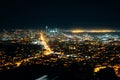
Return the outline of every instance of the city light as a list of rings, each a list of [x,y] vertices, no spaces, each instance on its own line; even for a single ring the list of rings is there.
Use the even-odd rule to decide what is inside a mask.
[[[75,33],[81,33],[85,32],[96,33],[103,33],[112,32],[116,32],[116,30],[73,30],[70,32]]]
[[[72,30],[72,33],[82,33],[86,31],[83,30]]]
[[[52,51],[45,41],[45,39],[42,32],[41,34],[40,32],[40,38],[38,38],[42,41],[40,42],[45,46],[43,47],[47,50],[44,52],[44,55],[49,55]]]
[[[89,30],[85,32],[89,32],[98,33],[102,33],[111,32],[115,32],[115,30]]]
[[[0,67],[1,65],[0,71],[6,70],[22,66],[30,65],[34,64],[38,64],[46,66],[50,66],[54,67],[57,65],[59,65],[58,60],[62,60],[62,65],[63,63],[64,67],[68,67],[70,65],[74,62],[78,62],[83,64],[87,64],[87,62],[88,62],[92,63],[90,64],[93,68],[93,72],[95,73],[99,73],[99,71],[108,67],[114,69],[116,75],[119,77],[120,71],[119,73],[120,65],[118,65],[120,62],[119,57],[120,59],[120,37],[119,32],[117,32],[114,30],[93,30],[95,29],[89,30],[57,30],[59,31],[55,33],[53,28],[53,32],[51,32],[48,28],[48,30],[47,32],[43,30],[22,30],[20,31],[16,30],[13,32],[8,32],[10,31],[4,33],[1,32],[0,44],[5,46],[0,46],[1,47],[0,54],[1,57],[0,64],[1,62]],[[12,53],[5,47],[12,48],[14,52],[13,51]],[[14,55],[15,56],[8,55],[9,51],[11,55],[13,53]],[[84,33],[84,32],[88,32],[89,33]]]

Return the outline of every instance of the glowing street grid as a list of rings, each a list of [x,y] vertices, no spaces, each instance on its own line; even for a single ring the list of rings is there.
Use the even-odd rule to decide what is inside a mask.
[[[49,66],[54,66],[58,64],[56,62],[60,59],[64,61],[64,66],[66,67],[72,63],[74,61],[79,62],[83,61],[87,61],[91,63],[92,67],[94,67],[94,71],[95,73],[99,71],[104,68],[109,67],[114,68],[116,75],[120,77],[119,68],[120,70],[120,59],[119,61],[120,55],[120,37],[119,30],[63,30],[57,29],[37,30],[22,30],[16,29],[18,30],[10,31],[4,31],[0,33],[0,44],[5,45],[13,45],[17,44],[26,46],[29,45],[41,47],[37,49],[30,49],[32,47],[27,47],[28,49],[24,49],[24,47],[21,47],[17,45],[16,50],[14,53],[14,55],[11,55],[11,56],[6,53],[7,49],[4,48],[0,50],[0,57],[1,55],[0,64],[0,71],[2,71],[15,68],[21,66],[36,64],[48,65],[52,62],[53,63]],[[28,53],[25,52],[27,51]],[[45,58],[48,57],[50,58]]]

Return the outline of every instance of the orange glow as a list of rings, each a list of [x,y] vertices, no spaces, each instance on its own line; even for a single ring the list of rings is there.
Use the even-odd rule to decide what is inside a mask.
[[[21,64],[21,62],[16,62],[17,67],[19,67]]]
[[[99,33],[110,32],[115,32],[115,30],[91,30],[87,32],[94,32]]]
[[[94,72],[97,72],[101,70],[102,69],[106,68],[106,66],[99,66],[101,67],[94,68]]]
[[[84,30],[72,30],[72,33],[79,33],[86,32]]]
[[[76,33],[89,32],[94,33],[98,33],[111,32],[117,32],[114,30],[72,30],[72,33]]]
[[[45,39],[42,33],[40,35],[40,40],[42,40],[42,44],[43,44],[46,50],[44,53],[44,55],[49,55],[52,51],[45,41]]]

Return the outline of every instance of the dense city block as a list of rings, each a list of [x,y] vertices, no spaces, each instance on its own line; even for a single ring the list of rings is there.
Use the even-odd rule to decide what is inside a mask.
[[[42,74],[47,76],[42,76],[45,78],[50,75],[53,75],[51,74],[46,69],[50,68],[53,72],[55,75],[55,70],[59,72],[59,70],[65,70],[69,72],[64,74],[70,74],[69,69],[74,71],[78,68],[79,68],[84,71],[84,70],[89,69],[91,70],[89,75],[91,74],[94,76],[89,79],[94,79],[101,80],[97,78],[97,76],[101,70],[109,68],[112,69],[115,73],[117,77],[120,77],[120,36],[119,31],[111,30],[85,30],[79,31],[55,29],[50,29],[46,28],[46,30],[38,30],[28,29],[24,30],[20,29],[12,30],[1,30],[0,35],[0,72],[1,74],[5,72],[6,71],[10,71],[21,68],[22,67],[29,67],[28,70],[31,66],[35,65],[38,66],[44,66],[43,71],[46,71],[47,73],[42,73]],[[52,80],[57,80],[58,76],[57,73],[54,77],[52,76],[52,78],[57,78]],[[79,78],[82,80],[88,80],[83,76],[83,79]],[[76,75],[79,79],[78,74],[77,73]],[[78,67],[74,66],[76,65],[80,66]],[[39,72],[39,68],[37,66],[38,70]],[[93,69],[93,74],[92,72]],[[87,73],[89,72],[84,72]],[[61,72],[62,75],[62,71]]]

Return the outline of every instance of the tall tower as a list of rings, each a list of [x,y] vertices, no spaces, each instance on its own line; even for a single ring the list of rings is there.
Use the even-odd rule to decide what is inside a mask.
[[[46,24],[46,28],[45,26],[46,29],[46,33],[48,30],[48,26]]]

